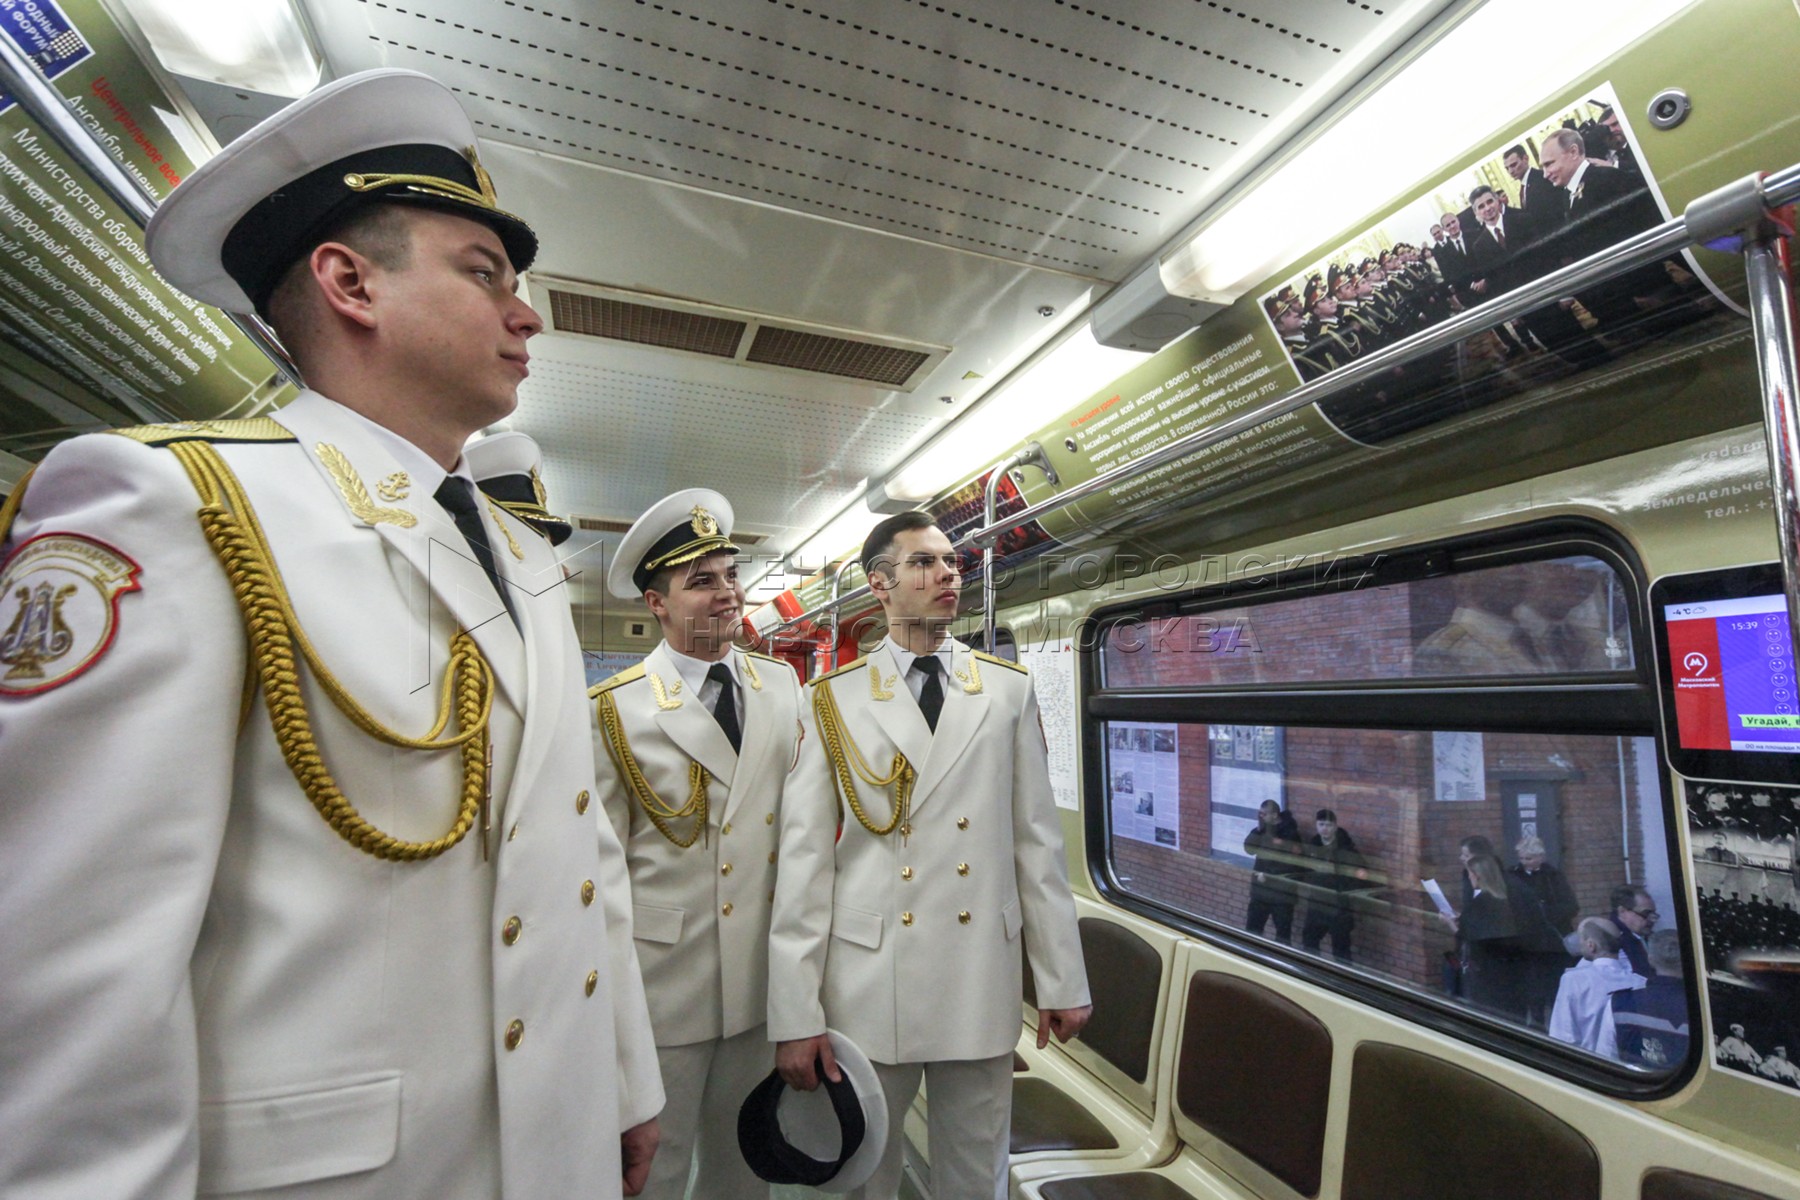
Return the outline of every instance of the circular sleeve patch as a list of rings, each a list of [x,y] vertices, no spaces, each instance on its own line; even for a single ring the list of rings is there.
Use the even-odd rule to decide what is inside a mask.
[[[48,532],[19,545],[0,569],[0,697],[22,697],[48,691],[78,676],[95,663],[111,645],[117,633],[119,596],[138,589],[139,565],[112,547],[83,535]]]

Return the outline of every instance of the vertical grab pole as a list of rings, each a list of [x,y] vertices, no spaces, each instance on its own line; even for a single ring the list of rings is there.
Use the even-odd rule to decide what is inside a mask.
[[[831,590],[831,605],[829,663],[828,670],[835,670],[839,664],[839,642],[841,611],[840,599],[844,578],[850,567],[856,564],[854,556],[841,563],[834,574]]]
[[[997,556],[997,542],[990,542],[983,550],[982,608],[983,612],[983,651],[995,655],[996,611],[997,590],[994,575],[994,567]],[[1030,453],[1023,451],[1013,454],[995,466],[986,479],[984,491],[983,526],[993,526],[997,516],[997,491],[1000,480],[1010,471],[1022,463],[1030,460]]]
[[[1800,495],[1796,481],[1800,476],[1800,373],[1796,367],[1794,310],[1790,274],[1777,237],[1759,237],[1743,246],[1752,323],[1762,393],[1764,421],[1791,643],[1796,653],[1800,653]]]

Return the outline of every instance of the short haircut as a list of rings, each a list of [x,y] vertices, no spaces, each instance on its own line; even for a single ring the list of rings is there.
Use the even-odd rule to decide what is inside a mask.
[[[1545,137],[1544,147],[1548,149],[1554,146],[1560,154],[1572,148],[1578,150],[1585,156],[1587,152],[1586,143],[1577,130],[1566,128],[1559,128]]]
[[[1483,194],[1498,196],[1493,187],[1483,184],[1473,189],[1469,194],[1469,201],[1472,206]]]
[[[341,220],[326,226],[317,236],[309,238],[296,259],[286,268],[259,313],[276,331],[291,354],[301,352],[296,343],[305,341],[311,329],[313,310],[304,302],[311,279],[309,263],[313,249],[328,242],[343,243],[384,270],[395,271],[404,269],[411,259],[412,233],[406,210],[399,204],[377,203],[360,207]]]
[[[1321,808],[1316,813],[1315,820],[1328,820],[1336,824],[1338,819],[1335,811],[1329,808]]]
[[[1635,900],[1640,895],[1648,897],[1648,893],[1641,886],[1625,884],[1614,887],[1610,894],[1610,903],[1613,911],[1635,908]]]
[[[1655,930],[1646,941],[1647,953],[1650,964],[1662,974],[1682,975],[1682,963],[1680,937],[1674,929]]]
[[[1476,834],[1464,837],[1459,841],[1459,849],[1467,849],[1472,856],[1484,855],[1498,858],[1497,854],[1490,840],[1485,836]]]
[[[1515,853],[1521,858],[1547,855],[1547,849],[1541,838],[1535,835],[1526,835],[1519,840],[1515,847]]]
[[[1529,158],[1522,144],[1515,144],[1506,149],[1503,153],[1502,158],[1514,155]]]
[[[937,527],[937,522],[928,513],[915,510],[894,515],[878,523],[867,536],[862,548],[860,562],[866,576],[873,576],[878,564],[885,561],[884,573],[891,573],[891,556],[898,536],[905,531]]]
[[[1594,942],[1602,955],[1616,954],[1619,947],[1619,930],[1611,921],[1601,917],[1589,917],[1580,922],[1577,932],[1580,939]]]

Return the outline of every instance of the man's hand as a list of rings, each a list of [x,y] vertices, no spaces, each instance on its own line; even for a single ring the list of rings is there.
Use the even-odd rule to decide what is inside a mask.
[[[809,1038],[778,1042],[776,1066],[783,1079],[790,1087],[804,1091],[816,1090],[820,1082],[815,1067],[815,1060],[822,1060],[826,1076],[833,1082],[841,1081],[842,1074],[835,1060],[828,1035],[822,1034]]]
[[[640,1194],[647,1180],[649,1170],[660,1140],[660,1126],[655,1117],[625,1131],[621,1136],[621,1154],[623,1170],[623,1195],[636,1196]]]
[[[1037,1048],[1042,1049],[1047,1046],[1050,1034],[1054,1032],[1060,1042],[1066,1043],[1080,1033],[1092,1015],[1092,1005],[1077,1008],[1061,1009],[1038,1009],[1039,1019],[1037,1030]]]

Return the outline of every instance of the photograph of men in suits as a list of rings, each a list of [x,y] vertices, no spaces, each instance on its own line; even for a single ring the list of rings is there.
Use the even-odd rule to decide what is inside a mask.
[[[905,1117],[923,1077],[928,1088],[931,1195],[971,1200],[1004,1195],[1007,1177],[1013,1052],[1022,1028],[1022,962],[1029,959],[1039,1003],[1037,1044],[1074,1037],[1088,1020],[1090,999],[1033,684],[1026,670],[950,638],[962,584],[956,550],[928,515],[914,511],[883,520],[866,539],[861,559],[889,633],[867,656],[810,683],[808,735],[782,801],[780,862],[771,941],[769,1035],[777,1041],[777,1066],[791,1087],[817,1088],[817,1068],[839,1077],[824,1031],[829,1027],[851,1037],[877,1066],[890,1115],[888,1140],[880,1166],[858,1196],[894,1200],[901,1182]]]
[[[1587,257],[1661,223],[1663,215],[1641,174],[1622,170],[1590,157],[1584,139],[1574,128],[1554,130],[1545,139],[1541,154],[1545,176],[1564,196],[1566,219],[1555,240],[1555,267]],[[1576,297],[1601,324],[1602,333],[1622,334],[1663,302],[1661,295],[1670,285],[1670,277],[1661,265],[1651,265],[1585,289]]]
[[[1518,183],[1520,197],[1517,208],[1530,219],[1544,220],[1556,206],[1558,198],[1553,187],[1546,179],[1542,170],[1531,165],[1526,149],[1522,144],[1516,144],[1503,151],[1502,164],[1508,176]]]
[[[607,571],[608,590],[621,599],[641,599],[655,618],[664,640],[641,662],[592,689],[599,801],[625,850],[632,885],[633,925],[667,1103],[660,1115],[663,1142],[643,1194],[656,1200],[682,1200],[695,1170],[694,1195],[712,1200],[766,1199],[770,1189],[747,1166],[737,1144],[737,1108],[774,1065],[765,1025],[770,904],[777,867],[777,824],[783,784],[799,747],[800,687],[793,669],[777,659],[736,648],[746,603],[731,535],[735,512],[723,494],[699,488],[674,493],[649,508],[627,532]]]
[[[65,546],[65,562],[141,571],[118,603],[109,641],[77,672],[49,664],[45,687],[1,697],[0,885],[10,932],[0,959],[0,1193],[12,1198],[285,1194],[373,1200],[523,1200],[632,1193],[648,1171],[663,1100],[634,949],[622,850],[597,812],[580,653],[556,556],[533,526],[478,496],[462,449],[473,434],[513,413],[540,318],[515,291],[537,248],[530,228],[503,210],[474,154],[475,131],[450,90],[418,72],[379,69],[334,80],[251,130],[186,178],[151,219],[145,243],[155,269],[194,299],[267,318],[311,386],[269,417],[156,426],[74,438],[52,450],[27,484],[6,545],[5,596],[37,570],[30,546]],[[96,639],[93,610],[70,609],[72,637]]]

